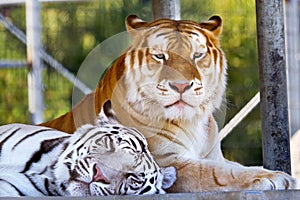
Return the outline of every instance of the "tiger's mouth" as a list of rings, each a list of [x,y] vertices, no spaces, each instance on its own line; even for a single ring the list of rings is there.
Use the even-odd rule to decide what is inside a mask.
[[[189,104],[181,99],[177,101],[175,101],[175,102],[165,106],[165,108],[169,108],[175,106],[182,109],[184,108],[184,106],[194,107],[190,104]]]
[[[96,164],[95,163],[93,170],[93,177],[92,182],[100,182],[104,184],[110,184],[109,180],[105,177],[99,166]]]

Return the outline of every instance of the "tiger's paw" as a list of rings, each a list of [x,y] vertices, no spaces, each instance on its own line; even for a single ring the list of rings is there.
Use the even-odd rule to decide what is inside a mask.
[[[275,172],[268,172],[264,174],[260,175],[258,175],[251,180],[252,184],[250,182],[250,187],[251,189],[260,190],[279,190],[296,189],[297,184],[296,179],[289,175],[283,172],[277,171],[273,171]]]

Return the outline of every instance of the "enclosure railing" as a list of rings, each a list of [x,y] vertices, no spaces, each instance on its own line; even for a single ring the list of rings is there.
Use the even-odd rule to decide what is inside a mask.
[[[59,73],[67,79],[74,84],[74,86],[81,90],[84,94],[88,94],[88,93],[92,92],[91,89],[78,79],[77,79],[75,75],[73,74],[59,62],[55,59],[43,49],[40,49],[41,58]],[[25,33],[22,31],[11,22],[8,20],[0,13],[0,21],[8,31],[20,40],[23,44],[27,45]],[[22,61],[21,64],[23,65],[25,64],[24,62],[26,61]]]

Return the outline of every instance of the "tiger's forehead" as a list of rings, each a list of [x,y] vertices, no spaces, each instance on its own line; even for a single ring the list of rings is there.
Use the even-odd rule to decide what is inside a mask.
[[[205,35],[199,31],[193,30],[194,31],[188,30],[176,30],[169,28],[163,28],[151,33],[147,38],[147,43],[148,47],[156,49],[167,50],[176,50],[177,48],[182,49],[193,49],[196,47],[201,47],[206,46],[207,40]]]
[[[117,141],[117,138],[121,138],[124,140],[129,140],[136,143],[136,147],[142,150],[143,150],[144,146],[147,146],[145,137],[139,132],[135,129],[130,128],[124,126],[120,124],[105,124],[105,125],[97,127],[95,127],[89,130],[82,138],[86,138],[87,143],[90,139],[92,141],[98,140],[99,141],[108,137],[115,138]],[[125,144],[129,145],[129,142]]]

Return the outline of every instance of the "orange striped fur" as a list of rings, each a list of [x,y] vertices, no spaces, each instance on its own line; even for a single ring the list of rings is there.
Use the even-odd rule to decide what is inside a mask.
[[[71,133],[81,124],[93,122],[102,105],[107,99],[111,99],[117,118],[124,124],[136,128],[145,135],[151,152],[158,163],[164,167],[172,165],[178,169],[178,176],[174,186],[168,191],[173,192],[189,192],[231,190],[252,189],[290,189],[295,187],[295,180],[290,176],[282,172],[276,172],[256,167],[247,167],[227,160],[223,157],[218,138],[218,128],[212,115],[214,111],[220,107],[226,87],[226,73],[227,67],[225,55],[220,47],[219,38],[222,28],[222,21],[220,17],[214,16],[207,21],[201,23],[185,20],[179,21],[167,19],[161,19],[148,23],[134,15],[130,15],[126,21],[127,30],[133,37],[133,43],[106,73],[94,93],[89,95],[79,104],[68,113],[61,117],[42,124],[54,128]]]

